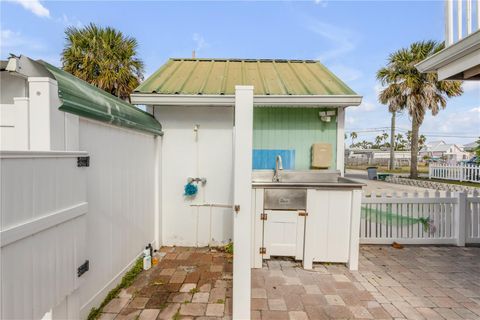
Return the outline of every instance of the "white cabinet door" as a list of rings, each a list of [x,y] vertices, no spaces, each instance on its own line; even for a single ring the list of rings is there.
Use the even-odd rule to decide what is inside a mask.
[[[307,211],[309,214],[306,226],[305,237],[305,263],[308,267],[312,261],[325,262],[347,262],[349,256],[350,234],[351,200],[351,191],[337,190],[308,190],[307,199]]]
[[[304,221],[304,217],[299,216],[297,211],[266,210],[267,218],[264,222],[264,246],[266,249],[266,254],[263,258],[268,258],[271,256],[289,256],[298,258],[299,252],[303,252]]]
[[[350,223],[351,201],[351,191],[329,191],[328,216],[328,241],[327,256],[330,262],[347,262],[349,257],[350,235]]]

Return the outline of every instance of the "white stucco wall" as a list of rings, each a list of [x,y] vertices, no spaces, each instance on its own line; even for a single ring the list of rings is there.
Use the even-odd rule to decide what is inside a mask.
[[[232,162],[233,146],[232,141],[233,119],[233,108],[223,107],[162,107],[154,107],[155,117],[161,122],[164,131],[162,151],[162,198],[166,200],[162,202],[163,232],[164,245],[195,246],[202,246],[230,241],[232,237],[232,212],[229,208],[191,207],[190,204],[232,204],[233,193],[232,188]],[[188,177],[204,177],[208,180],[203,187],[200,183],[198,195],[193,199],[184,198],[184,188]],[[197,135],[194,130],[194,125],[199,125]]]

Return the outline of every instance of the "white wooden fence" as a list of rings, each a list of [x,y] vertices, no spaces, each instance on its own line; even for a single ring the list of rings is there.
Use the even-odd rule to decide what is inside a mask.
[[[447,192],[443,198],[438,191],[434,197],[430,197],[428,191],[421,196],[415,193],[412,197],[405,193],[401,196],[394,194],[390,197],[373,194],[362,197],[362,215],[360,231],[360,242],[366,244],[389,244],[395,241],[404,244],[451,244],[462,246],[466,243],[480,243],[480,199],[477,191],[470,197],[463,193],[453,193]]]
[[[429,168],[429,178],[443,179],[445,180],[468,181],[473,182],[480,183],[480,165],[468,164],[451,165],[445,164],[431,164]]]

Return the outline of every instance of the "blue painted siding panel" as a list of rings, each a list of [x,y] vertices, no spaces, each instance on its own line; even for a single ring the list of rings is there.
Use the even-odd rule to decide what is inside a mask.
[[[282,158],[283,169],[295,169],[295,150],[265,149],[253,149],[253,169],[275,169],[276,161],[276,156],[280,155]]]

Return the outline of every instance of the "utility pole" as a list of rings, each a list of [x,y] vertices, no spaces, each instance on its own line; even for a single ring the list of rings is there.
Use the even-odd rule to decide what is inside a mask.
[[[393,111],[392,113],[391,122],[391,126],[390,145],[390,157],[389,168],[390,170],[394,170],[395,168],[395,129],[396,115],[396,111]]]

